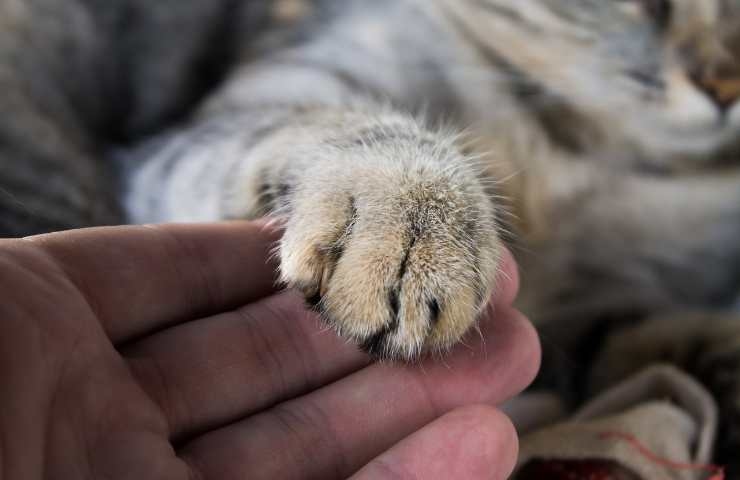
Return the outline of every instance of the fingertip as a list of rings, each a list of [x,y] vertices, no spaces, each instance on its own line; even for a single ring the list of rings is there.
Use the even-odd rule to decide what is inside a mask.
[[[492,388],[483,390],[485,395],[490,395],[496,402],[501,400],[504,393],[506,398],[518,394],[530,385],[539,371],[541,363],[541,346],[539,336],[535,328],[525,315],[512,307],[500,307],[490,306],[485,312],[480,322],[480,332],[472,332],[465,343],[477,354],[454,356],[447,362],[456,365],[455,359],[472,368],[483,368],[480,374],[488,379],[485,384]],[[478,401],[488,402],[488,398],[480,397]],[[461,349],[461,354],[466,352]]]
[[[487,478],[504,479],[508,478],[515,468],[519,448],[517,432],[512,422],[506,415],[496,408],[488,405],[470,405],[455,410],[441,418],[460,423],[460,427],[465,431],[465,438],[461,446],[475,452],[482,457],[474,460],[470,465],[475,467],[469,478]]]
[[[493,300],[494,304],[499,305],[507,306],[512,304],[516,298],[518,294],[520,286],[520,276],[517,263],[513,255],[509,249],[504,246],[502,252],[496,279],[496,286]]]
[[[541,367],[542,355],[541,341],[538,333],[535,327],[527,317],[521,311],[514,309],[510,309],[510,316],[512,320],[514,332],[512,335],[519,346],[517,350],[518,364],[521,366],[520,371],[521,378],[523,383],[522,390],[531,384],[539,372]]]
[[[514,469],[518,452],[518,438],[512,422],[502,413],[493,407],[485,405],[473,405],[459,408],[446,414],[400,442],[392,448],[371,462],[352,478],[358,479],[397,478],[431,478],[506,479]]]

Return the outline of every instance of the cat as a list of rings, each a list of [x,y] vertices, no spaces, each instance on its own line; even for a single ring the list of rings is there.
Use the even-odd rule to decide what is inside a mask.
[[[525,282],[520,305],[540,323],[594,319],[598,315],[632,317],[670,308],[730,302],[738,292],[740,265],[740,170],[737,162],[740,109],[732,108],[740,92],[739,8],[737,2],[560,0],[319,2],[311,19],[282,39],[275,35],[254,61],[238,63],[222,85],[209,94],[189,121],[138,149],[125,203],[134,221],[188,221],[273,215],[284,220],[286,234],[280,246],[282,280],[301,290],[338,332],[380,357],[411,359],[426,351],[445,351],[469,331],[495,284],[496,267],[507,237],[515,238],[520,257]]]
[[[505,246],[513,250],[523,273],[519,305],[539,326],[544,346],[555,345],[555,357],[545,356],[544,374],[583,369],[609,331],[655,314],[700,308],[729,309],[740,291],[740,1],[728,0],[194,0],[183,3],[172,0],[3,0],[0,7],[0,236],[18,236],[89,225],[255,218],[270,214],[285,225],[279,249],[283,282],[299,289],[334,329],[377,357],[412,360],[427,352],[445,352],[471,330],[497,281],[497,269]],[[577,367],[554,368],[563,350]]]

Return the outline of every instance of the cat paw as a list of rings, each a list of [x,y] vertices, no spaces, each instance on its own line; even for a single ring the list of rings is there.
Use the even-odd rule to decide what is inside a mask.
[[[410,167],[400,170],[357,166],[348,172],[312,176],[312,182],[302,182],[293,195],[285,233],[279,248],[282,281],[302,291],[307,300],[340,335],[357,343],[362,349],[376,357],[410,361],[427,352],[444,352],[459,341],[473,327],[493,288],[502,246],[497,234],[494,207],[476,177],[464,169]]]

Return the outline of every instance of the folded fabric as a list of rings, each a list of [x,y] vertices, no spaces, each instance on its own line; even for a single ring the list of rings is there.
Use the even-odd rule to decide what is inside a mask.
[[[725,465],[728,480],[740,480],[740,314],[696,313],[665,314],[651,318],[635,326],[623,329],[610,335],[593,364],[587,390],[593,395],[639,370],[642,366],[660,361],[669,362],[688,372],[701,382],[712,395],[719,408],[720,421],[715,456],[716,461]]]
[[[517,480],[543,479],[596,480],[685,480],[723,479],[721,470],[706,464],[710,461],[717,425],[717,409],[709,393],[691,377],[671,366],[653,366],[606,391],[591,401],[567,421],[538,430],[521,438],[519,464],[513,478]]]

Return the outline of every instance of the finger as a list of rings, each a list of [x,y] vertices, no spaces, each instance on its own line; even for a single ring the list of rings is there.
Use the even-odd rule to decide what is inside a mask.
[[[472,406],[459,409],[445,415],[418,431],[372,461],[351,478],[355,480],[397,479],[406,478],[441,479],[466,479],[475,480],[506,479],[513,472],[518,450],[518,439],[513,426],[506,416],[489,406]]]
[[[240,478],[244,471],[250,471],[251,478],[346,478],[389,447],[439,416],[457,407],[476,403],[497,404],[521,391],[534,377],[539,363],[539,344],[533,328],[522,315],[510,309],[500,309],[495,319],[488,318],[482,326],[482,337],[471,342],[470,348],[460,347],[444,363],[431,359],[417,366],[375,364],[321,389],[234,424],[204,435],[185,446],[180,455],[197,466],[206,478]]]
[[[519,291],[520,285],[520,277],[517,264],[510,250],[504,248],[502,256],[499,265],[499,270],[497,275],[496,288],[494,296],[494,303],[498,305],[509,306],[514,302]]]
[[[219,426],[312,390],[349,374],[367,365],[371,358],[323,327],[317,315],[306,310],[302,299],[293,292],[286,292],[245,306],[236,311],[185,324],[169,329],[130,345],[122,352],[139,383],[161,408],[168,420],[172,437],[176,439]]]
[[[228,309],[271,293],[275,288],[275,265],[267,261],[272,244],[280,234],[261,223],[233,222],[221,224],[114,227],[79,230],[31,237],[26,239],[49,253],[85,296],[114,342],[121,342],[173,323]]]
[[[298,396],[351,373],[369,363],[369,358],[324,328],[316,315],[306,312],[303,301],[294,294],[283,294],[244,307],[234,312],[174,327],[145,338],[122,351],[142,386],[161,407],[169,419],[173,438],[179,438],[213,428],[293,397]],[[501,297],[513,299],[516,290],[515,275],[508,274],[499,281]],[[502,263],[511,271],[512,260]]]

